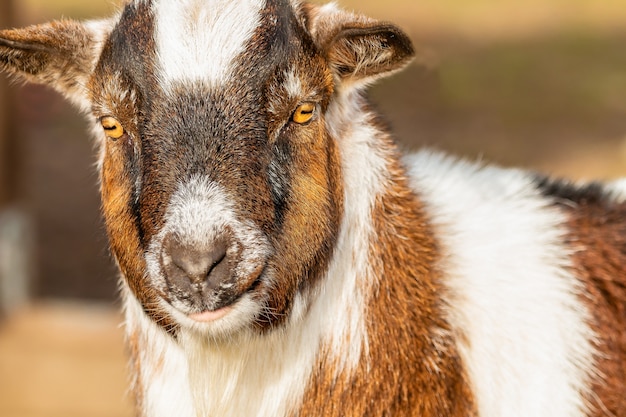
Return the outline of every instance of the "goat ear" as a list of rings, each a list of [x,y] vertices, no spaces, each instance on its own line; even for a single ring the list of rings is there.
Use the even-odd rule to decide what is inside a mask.
[[[102,41],[109,25],[104,21],[95,21],[84,23],[66,20],[19,29],[0,31],[0,69],[4,70],[21,80],[49,85],[62,93],[77,104],[84,105],[88,97],[87,86],[89,78],[95,67],[101,49]]]
[[[413,59],[414,51],[411,40],[404,32],[395,25],[381,22],[362,16],[356,15],[339,10],[332,4],[320,7],[309,5],[305,13],[305,22],[314,40],[326,55],[331,67],[339,79],[345,82],[366,83],[399,70],[406,66]]]

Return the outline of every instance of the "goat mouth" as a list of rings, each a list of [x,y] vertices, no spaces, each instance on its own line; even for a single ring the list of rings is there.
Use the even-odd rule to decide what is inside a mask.
[[[232,237],[228,237],[226,242],[213,242],[205,248],[186,245],[182,246],[174,239],[167,237],[164,241],[158,258],[160,273],[164,279],[166,300],[176,309],[193,320],[201,322],[209,322],[220,319],[228,313],[227,308],[234,305],[247,294],[254,293],[266,269],[267,259],[263,257],[246,257],[239,241],[234,243]]]
[[[211,323],[216,321],[226,316],[232,311],[232,307],[228,306],[213,311],[209,310],[198,313],[190,314],[188,317],[196,322],[203,323]]]
[[[226,288],[215,290],[210,290],[199,288],[192,292],[181,291],[177,288],[169,288],[161,295],[163,299],[175,312],[174,317],[178,317],[178,321],[203,325],[211,324],[227,320],[231,316],[241,316],[240,311],[245,311],[246,321],[256,321],[257,308],[251,308],[250,304],[258,307],[260,298],[264,298],[258,292],[262,286],[267,266],[264,262],[250,275],[245,279],[237,280]]]

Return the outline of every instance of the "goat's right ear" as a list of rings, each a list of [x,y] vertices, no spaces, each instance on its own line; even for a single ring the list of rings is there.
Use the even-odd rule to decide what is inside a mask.
[[[94,21],[83,23],[69,20],[65,20],[19,29],[0,31],[0,69],[8,72],[20,80],[49,85],[62,93],[76,104],[84,106],[88,98],[87,84],[99,57],[104,40],[110,31],[111,25],[108,21]]]
[[[414,55],[414,50],[410,39],[401,29],[392,24],[382,22],[338,9],[333,2],[324,6],[320,6],[309,4],[303,6],[303,20],[314,41],[327,58],[329,63],[337,78],[343,85],[354,86],[358,87],[402,69],[411,61]]]

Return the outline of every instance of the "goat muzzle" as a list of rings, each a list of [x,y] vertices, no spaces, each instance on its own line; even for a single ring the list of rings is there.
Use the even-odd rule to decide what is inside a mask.
[[[193,309],[210,310],[226,306],[232,299],[231,289],[234,285],[234,268],[237,262],[237,256],[230,253],[229,249],[232,245],[232,238],[227,235],[218,236],[213,241],[200,245],[193,245],[185,242],[173,235],[169,235],[164,238],[161,254],[161,266],[170,291],[187,300]]]

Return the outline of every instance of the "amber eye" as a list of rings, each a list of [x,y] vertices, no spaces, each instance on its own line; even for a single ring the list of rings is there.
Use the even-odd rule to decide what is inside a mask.
[[[305,124],[311,121],[315,115],[316,105],[313,103],[304,103],[299,106],[295,111],[292,117],[293,122],[300,124]]]
[[[101,124],[105,132],[106,136],[112,139],[119,139],[124,135],[125,131],[123,127],[120,122],[116,119],[112,117],[105,117],[101,119]]]

